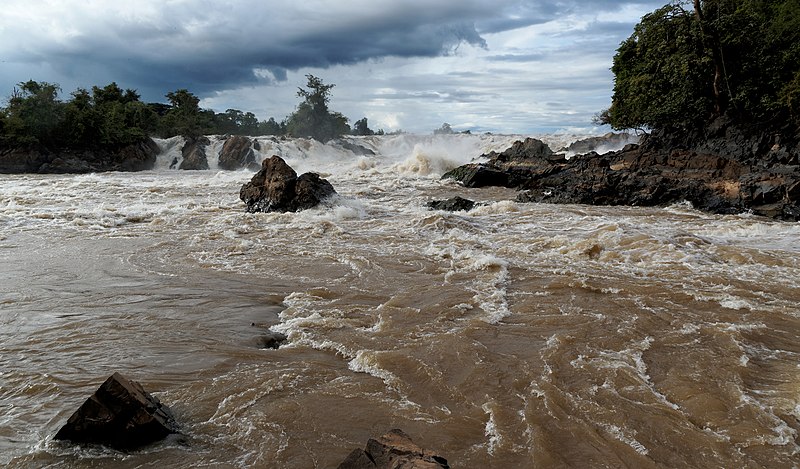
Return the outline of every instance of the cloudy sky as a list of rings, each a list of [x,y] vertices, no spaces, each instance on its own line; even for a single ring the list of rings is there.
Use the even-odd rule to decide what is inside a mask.
[[[231,108],[254,112],[260,120],[273,116],[279,121],[292,112],[298,102],[297,87],[305,85],[305,74],[313,74],[334,85],[330,107],[354,120],[367,116],[371,128],[429,133],[446,121],[456,130],[528,133],[592,129],[591,116],[609,105],[614,78],[609,70],[614,52],[643,15],[665,4],[667,0],[614,1],[608,0],[258,0],[4,0],[0,10],[0,97],[4,106],[16,83],[30,79],[60,84],[65,99],[77,88],[116,82],[124,88],[136,88],[146,101],[165,102],[164,93],[185,87],[202,98],[201,106],[221,112]]]

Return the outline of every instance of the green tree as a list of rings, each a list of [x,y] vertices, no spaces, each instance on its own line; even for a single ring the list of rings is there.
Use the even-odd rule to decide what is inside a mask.
[[[3,141],[8,145],[25,145],[38,143],[50,147],[59,141],[64,114],[64,105],[58,98],[60,87],[54,84],[30,80],[18,84],[19,89],[14,89],[4,113],[4,120]]]
[[[741,121],[782,123],[788,119],[800,126],[800,109],[797,104],[800,93],[800,2],[793,0],[694,0],[689,1],[675,1],[643,17],[631,36],[621,44],[615,56],[612,70],[616,79],[611,107],[597,116],[600,122],[609,123],[616,128],[687,128],[701,126],[713,118],[725,114]],[[695,8],[688,12],[683,6],[690,4]]]
[[[119,147],[140,141],[156,129],[157,116],[151,108],[140,101],[138,92],[130,89],[123,90],[114,82],[104,87],[93,86],[91,93],[81,88],[72,93],[72,99],[66,103],[63,127],[63,138],[59,145],[74,148]]]
[[[198,137],[206,133],[211,133],[214,119],[214,115],[213,111],[205,111],[201,109],[199,105],[200,99],[186,89],[179,89],[165,95],[171,106],[164,116],[161,121],[161,132],[162,136],[167,137],[177,135],[182,135],[186,137]]]
[[[263,121],[259,123],[258,135],[273,135],[278,136],[286,134],[286,121],[279,123],[276,121],[274,117],[270,117],[267,121]]]
[[[338,112],[331,112],[328,107],[331,89],[336,85],[325,85],[320,78],[310,75],[306,75],[308,89],[298,88],[297,96],[303,99],[293,114],[288,117],[286,128],[288,134],[295,137],[309,137],[324,142],[351,132],[347,123],[348,119]]]
[[[615,77],[614,93],[611,106],[605,116],[614,128],[636,128],[689,127],[707,119],[713,106],[710,80],[712,63],[709,56],[704,53],[702,34],[695,19],[678,4],[670,4],[644,16],[630,37],[621,44],[614,58],[612,69]]]

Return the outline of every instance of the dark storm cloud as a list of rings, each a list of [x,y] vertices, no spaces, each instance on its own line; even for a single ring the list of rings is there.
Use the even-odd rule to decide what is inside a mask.
[[[629,2],[593,1],[444,1],[440,0],[323,2],[275,2],[243,1],[225,4],[204,0],[165,2],[140,1],[123,12],[100,1],[64,2],[61,11],[51,3],[39,5],[33,0],[13,0],[5,7],[6,19],[0,19],[0,59],[16,63],[50,67],[57,75],[89,84],[115,80],[146,91],[157,90],[159,94],[176,87],[188,87],[199,93],[285,79],[287,70],[352,64],[389,57],[433,57],[450,55],[463,45],[486,48],[485,35],[543,23],[563,15],[584,9],[616,11]],[[3,77],[3,86],[29,77]],[[524,58],[500,54],[495,60],[520,60]],[[271,73],[254,73],[257,69]]]

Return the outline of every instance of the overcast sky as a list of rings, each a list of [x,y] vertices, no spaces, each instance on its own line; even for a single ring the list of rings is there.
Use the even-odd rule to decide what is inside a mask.
[[[121,87],[137,89],[144,100],[165,102],[164,94],[184,87],[202,98],[201,106],[221,112],[231,108],[254,112],[261,121],[273,115],[279,121],[292,112],[299,101],[297,87],[305,85],[305,74],[313,74],[334,85],[330,107],[354,120],[367,116],[371,128],[429,133],[446,121],[456,130],[528,133],[592,129],[591,116],[609,105],[614,79],[609,69],[616,49],[643,15],[667,3],[663,0],[622,1],[598,0],[203,0],[4,0],[0,10],[0,94],[4,105],[15,84],[30,79],[60,84],[65,98],[76,89],[117,82]]]

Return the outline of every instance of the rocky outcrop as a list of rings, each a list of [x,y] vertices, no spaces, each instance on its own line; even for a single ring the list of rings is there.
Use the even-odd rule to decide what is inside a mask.
[[[187,138],[187,139],[182,149],[182,160],[179,166],[179,169],[184,170],[208,170],[209,166],[206,153],[206,147],[210,144],[210,140],[204,136],[196,138]]]
[[[625,145],[639,142],[639,136],[627,133],[615,133],[612,132],[599,136],[590,137],[576,141],[562,150],[568,154],[577,155],[586,154],[591,152],[595,152],[601,154],[622,149]]]
[[[54,173],[58,174],[99,172],[110,171],[138,171],[151,169],[155,166],[156,158],[160,151],[158,146],[151,138],[146,138],[136,143],[118,148],[104,148],[96,149],[52,151],[46,148],[39,146],[0,149],[0,173],[12,174],[27,173]]]
[[[262,169],[254,175],[249,183],[244,184],[240,191],[240,199],[246,203],[248,212],[294,212],[311,208],[316,206],[326,199],[337,193],[330,183],[315,173],[305,173],[298,177],[295,171],[279,156],[275,155],[262,161]]]
[[[475,201],[456,196],[446,200],[435,200],[427,203],[427,207],[433,210],[454,211],[468,211],[475,207]]]
[[[225,142],[221,151],[220,151],[218,164],[219,168],[226,170],[236,170],[244,168],[255,162],[255,153],[250,139],[243,136],[235,135],[228,138]]]
[[[401,430],[395,429],[376,439],[369,439],[365,449],[354,449],[343,462],[339,465],[337,469],[450,469],[446,459],[422,448],[413,442],[410,437]]]
[[[795,221],[800,219],[800,166],[798,162],[800,147],[789,144],[774,143],[769,149],[753,143],[746,152],[737,146],[729,148],[724,138],[718,141],[705,140],[691,148],[683,148],[662,136],[644,137],[641,145],[628,145],[621,150],[600,155],[594,152],[568,159],[541,150],[539,145],[532,142],[517,142],[506,152],[486,155],[490,159],[487,163],[465,165],[444,175],[461,181],[466,186],[475,187],[476,174],[492,174],[495,185],[517,188],[522,191],[516,199],[521,202],[540,202],[609,205],[658,206],[686,201],[691,202],[695,208],[713,213],[730,214],[748,211],[768,217]]]
[[[344,139],[336,139],[328,143],[340,147],[356,155],[361,156],[375,156],[375,152],[365,146],[350,142]]]
[[[100,387],[70,418],[54,437],[57,440],[66,440],[80,444],[100,444],[121,450],[129,450],[158,441],[173,433],[179,433],[179,429],[170,409],[144,390],[140,384],[130,380],[118,373],[114,373]]]

